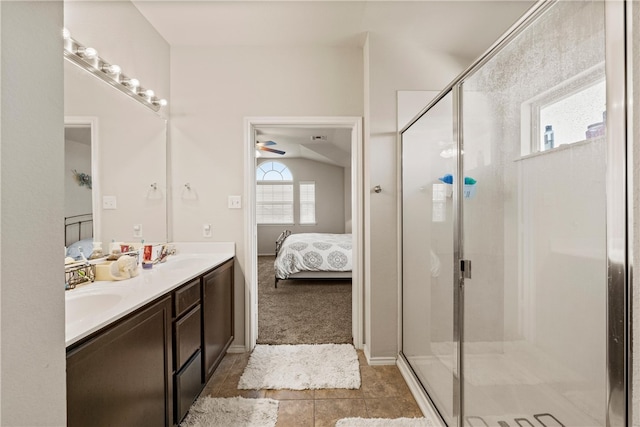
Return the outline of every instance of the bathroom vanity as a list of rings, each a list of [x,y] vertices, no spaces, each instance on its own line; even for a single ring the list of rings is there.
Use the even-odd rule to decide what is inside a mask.
[[[117,282],[96,282],[66,293],[67,379],[67,426],[111,426],[115,425],[156,426],[174,426],[180,422],[222,359],[233,338],[233,292],[234,254],[232,250],[215,253],[182,253],[169,257],[167,262],[143,271],[135,278]]]

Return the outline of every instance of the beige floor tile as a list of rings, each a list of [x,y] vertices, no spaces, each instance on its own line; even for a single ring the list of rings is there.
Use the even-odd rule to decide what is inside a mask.
[[[361,388],[357,390],[343,389],[297,390],[238,390],[237,384],[249,360],[249,354],[227,354],[203,389],[202,396],[225,397],[242,396],[248,398],[271,398],[279,401],[279,413],[277,427],[315,427],[334,426],[338,419],[350,417],[390,418],[407,417],[422,417],[421,412],[396,366],[368,366],[363,351],[358,351],[362,383]]]
[[[363,399],[363,394],[361,389],[320,389],[315,391],[315,400],[322,399]]]
[[[387,398],[405,396],[410,392],[407,386],[398,370],[395,366],[391,367],[383,366],[363,366],[361,369],[362,386],[363,396],[366,398]]]
[[[265,393],[266,397],[277,400],[314,400],[314,390],[266,390]]]
[[[341,418],[354,417],[366,417],[366,407],[363,399],[327,399],[323,400],[315,400],[315,427],[334,427],[336,422]]]
[[[368,416],[372,418],[395,418],[406,417],[411,418],[424,416],[413,398],[409,399],[403,398],[376,398],[374,399],[365,399],[365,403],[368,411]]]
[[[361,350],[357,350],[357,353],[359,361],[359,365],[362,366],[368,366],[367,360],[365,355],[363,351]]]
[[[279,400],[278,418],[276,427],[314,427],[314,400]]]
[[[240,396],[246,398],[265,398],[265,390],[239,390],[235,388],[220,387],[213,390],[211,396],[214,397],[235,397]]]

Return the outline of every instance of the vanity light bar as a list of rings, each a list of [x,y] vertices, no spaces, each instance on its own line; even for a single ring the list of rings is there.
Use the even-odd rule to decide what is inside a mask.
[[[134,99],[138,101],[157,112],[162,107],[167,106],[167,101],[156,96],[153,90],[144,88],[137,79],[126,76],[118,65],[112,64],[100,57],[95,49],[90,47],[85,47],[71,37],[69,31],[65,28],[63,31],[64,47],[63,52],[66,59],[82,68]]]

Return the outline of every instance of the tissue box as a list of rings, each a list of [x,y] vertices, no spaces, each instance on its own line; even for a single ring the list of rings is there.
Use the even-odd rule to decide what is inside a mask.
[[[115,261],[106,261],[95,265],[95,280],[100,281],[111,281],[115,280],[111,273],[111,265]]]

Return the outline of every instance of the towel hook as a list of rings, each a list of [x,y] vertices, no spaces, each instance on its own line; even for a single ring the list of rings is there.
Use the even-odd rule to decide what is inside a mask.
[[[375,193],[379,193],[382,192],[382,189],[380,185],[376,185],[373,189],[373,190]]]

